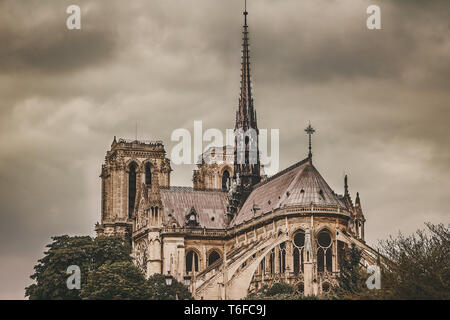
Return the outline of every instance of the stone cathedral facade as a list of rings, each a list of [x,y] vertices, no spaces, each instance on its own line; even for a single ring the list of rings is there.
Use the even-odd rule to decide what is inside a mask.
[[[259,156],[257,118],[253,102],[250,72],[249,37],[247,21],[248,12],[244,11],[240,98],[236,114],[235,131],[251,131],[255,134],[245,138],[244,148],[238,148],[239,143],[221,148],[212,148],[205,153],[193,174],[193,188],[172,186],[170,182],[171,166],[162,142],[114,139],[101,170],[101,222],[96,225],[97,235],[121,235],[132,243],[132,254],[136,264],[149,276],[155,273],[169,274],[181,281],[188,280],[191,291],[196,299],[240,299],[266,285],[276,282],[286,282],[305,295],[325,295],[336,283],[344,249],[353,244],[363,250],[363,262],[373,264],[379,260],[376,252],[364,243],[365,220],[358,193],[353,203],[345,176],[343,196],[334,192],[313,164],[311,149],[307,157],[271,177],[265,177],[262,173]],[[306,130],[310,137],[314,130],[310,125]]]

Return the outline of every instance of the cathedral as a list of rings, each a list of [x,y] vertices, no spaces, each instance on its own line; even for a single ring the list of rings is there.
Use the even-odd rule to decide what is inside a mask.
[[[148,276],[158,272],[187,283],[195,299],[241,299],[267,285],[277,282],[288,282],[296,291],[305,295],[325,295],[335,286],[345,248],[353,244],[362,250],[364,264],[377,264],[378,254],[364,242],[365,220],[358,193],[353,203],[345,176],[343,196],[334,192],[314,165],[311,149],[311,136],[315,130],[309,125],[305,130],[309,137],[309,152],[306,158],[270,177],[264,176],[259,157],[257,116],[253,102],[250,69],[248,13],[245,9],[244,17],[239,105],[236,112],[234,146],[211,148],[203,154],[202,159],[193,173],[193,187],[172,186],[170,182],[171,167],[163,142],[119,139],[114,138],[101,169],[101,222],[96,225],[97,235],[123,235],[132,245],[132,255],[136,264]],[[238,132],[254,132],[238,140]]]

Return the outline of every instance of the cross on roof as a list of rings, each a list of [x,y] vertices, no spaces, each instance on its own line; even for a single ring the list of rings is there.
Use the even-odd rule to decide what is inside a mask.
[[[308,157],[311,158],[312,158],[312,142],[311,135],[315,133],[315,129],[312,127],[310,121],[309,124],[305,131],[309,136],[309,150]]]

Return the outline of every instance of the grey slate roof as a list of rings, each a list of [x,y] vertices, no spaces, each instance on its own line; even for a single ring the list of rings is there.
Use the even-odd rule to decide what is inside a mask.
[[[227,193],[219,190],[207,191],[198,190],[188,187],[171,187],[169,188],[161,188],[160,190],[164,211],[164,222],[169,221],[171,215],[175,218],[180,226],[183,227],[186,221],[186,216],[192,207],[196,210],[200,227],[204,227],[212,229],[226,229],[225,218]]]
[[[286,169],[267,180],[255,186],[253,190],[236,217],[232,222],[231,226],[238,225],[261,215],[274,209],[286,206],[310,205],[311,204],[329,206],[338,206],[345,208],[343,200],[331,189],[312,163],[308,158]]]

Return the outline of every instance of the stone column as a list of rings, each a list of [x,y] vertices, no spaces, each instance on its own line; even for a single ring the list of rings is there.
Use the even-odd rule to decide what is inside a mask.
[[[365,241],[365,232],[364,227],[365,229],[364,223],[364,219],[362,222],[361,228],[362,240]]]
[[[280,251],[279,246],[278,244],[276,247],[275,245],[274,256],[275,254],[274,261],[274,273],[276,274],[280,273],[279,262],[280,262],[279,255]]]
[[[286,245],[286,271],[293,272],[294,269],[293,264],[293,245],[292,241],[288,241]]]
[[[305,236],[304,259],[304,293],[306,296],[314,294],[314,282],[313,284],[314,276],[313,260],[312,249],[312,244],[310,230],[307,228],[305,232]]]
[[[270,251],[267,255],[266,253],[265,260],[265,273],[268,274],[270,273]]]
[[[202,264],[200,267],[200,260],[199,263],[199,272],[206,269],[207,267],[207,261],[208,259],[205,245],[203,245],[202,248],[201,256],[204,258],[202,259],[201,259]],[[199,261],[201,257],[199,256]]]

